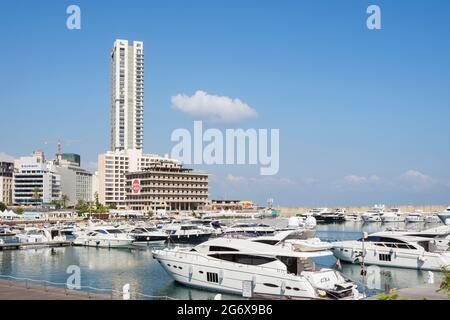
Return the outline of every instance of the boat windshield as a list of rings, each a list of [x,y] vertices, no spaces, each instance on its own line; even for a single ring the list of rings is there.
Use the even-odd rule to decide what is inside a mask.
[[[121,230],[115,229],[107,229],[106,231],[110,234],[121,234],[122,232]]]

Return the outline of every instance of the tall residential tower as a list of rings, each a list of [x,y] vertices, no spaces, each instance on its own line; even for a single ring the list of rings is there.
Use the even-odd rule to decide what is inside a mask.
[[[144,107],[143,103],[144,93],[144,61],[143,42],[135,41],[130,45],[127,40],[115,40],[111,55],[111,151],[115,151],[132,149],[142,150],[143,146],[143,112]]]

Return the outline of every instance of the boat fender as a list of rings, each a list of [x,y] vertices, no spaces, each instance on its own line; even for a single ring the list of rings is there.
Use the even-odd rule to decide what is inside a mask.
[[[256,284],[256,277],[254,274],[252,277],[252,287],[255,288]]]
[[[189,265],[189,281],[193,280],[192,279],[193,271],[193,265],[191,265],[193,264]]]
[[[421,256],[420,257],[419,255],[418,260],[423,262],[427,260],[426,259],[423,255]]]
[[[219,274],[219,283],[222,283],[224,276],[224,274],[223,269],[220,269]]]
[[[286,287],[286,285],[285,281],[282,281],[281,286],[281,294],[284,295]]]

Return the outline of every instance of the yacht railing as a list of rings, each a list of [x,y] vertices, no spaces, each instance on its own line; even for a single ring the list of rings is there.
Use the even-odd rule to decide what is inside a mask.
[[[4,275],[0,275],[0,280],[3,279],[7,281],[10,287],[18,287],[22,288],[19,283],[24,283],[24,288],[28,290],[34,290],[43,291],[45,295],[54,293],[63,294],[70,297],[79,298],[97,299],[106,300],[119,300],[123,299],[124,292],[114,289],[98,288],[90,286],[80,286],[76,289],[71,289],[67,283],[61,283],[44,280],[10,276]],[[140,299],[139,297],[155,300],[176,300],[178,299],[167,296],[150,295],[139,292],[130,292],[130,298],[135,296],[135,299]],[[54,291],[58,289],[62,291],[56,292]]]

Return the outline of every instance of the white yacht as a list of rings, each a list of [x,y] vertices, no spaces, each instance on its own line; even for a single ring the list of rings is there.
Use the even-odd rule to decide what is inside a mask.
[[[430,223],[434,224],[442,222],[441,221],[441,220],[437,214],[432,214],[425,217],[425,223]]]
[[[155,226],[137,226],[129,231],[128,233],[134,240],[133,245],[140,246],[145,246],[157,244],[161,244],[165,243],[168,239],[168,235],[164,232],[160,230]]]
[[[445,211],[437,214],[437,215],[444,224],[449,225],[450,225],[450,207],[448,207]]]
[[[385,231],[372,234],[365,239],[337,242],[333,243],[333,252],[336,258],[346,262],[357,263],[361,263],[364,255],[364,263],[370,265],[375,265],[416,269],[425,270],[434,270],[439,271],[444,267],[450,267],[450,252],[441,251],[432,238],[428,238],[424,236],[415,236],[396,231]]]
[[[132,245],[134,238],[130,236],[118,229],[113,226],[97,226],[82,232],[76,233],[76,237],[74,241],[74,245],[79,245],[97,247],[115,248],[122,247],[127,247]]]
[[[164,232],[168,235],[168,243],[178,243],[197,244],[206,241],[210,238],[213,233],[211,230],[206,230],[200,226],[195,224],[183,223],[173,223],[165,226],[162,230]]]
[[[399,208],[393,208],[388,211],[383,213],[381,216],[381,218],[382,222],[386,223],[393,222],[404,222],[405,220],[405,216],[401,214],[401,212]]]
[[[22,233],[15,235],[19,243],[46,243],[54,241],[62,241],[66,240],[64,236],[62,236],[59,232],[55,231],[50,232],[50,231],[44,228],[26,227]]]
[[[380,222],[382,221],[381,217],[384,213],[384,205],[375,205],[375,206],[371,208],[361,215],[362,218],[364,222]]]
[[[361,215],[360,215],[356,213],[351,213],[353,214],[347,214],[344,216],[344,220],[347,221],[354,222],[358,222],[362,221]]]
[[[269,235],[273,235],[276,230],[272,227],[264,224],[250,223],[237,223],[223,229],[222,234],[225,236],[239,236],[250,237],[254,236],[255,237]]]
[[[407,223],[411,223],[424,222],[425,220],[425,219],[421,210],[417,210],[413,212],[408,214],[405,219],[405,220]]]
[[[161,265],[176,281],[189,286],[235,294],[251,293],[253,295],[310,299],[358,299],[362,297],[354,283],[344,278],[341,273],[332,269],[315,269],[310,258],[332,255],[330,251],[325,252],[297,252],[281,247],[241,239],[223,238],[217,238],[191,248],[179,248],[159,250],[153,250],[153,257],[158,260]]]

